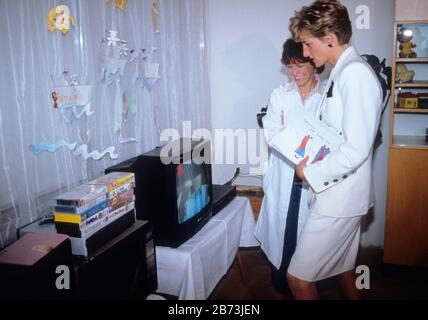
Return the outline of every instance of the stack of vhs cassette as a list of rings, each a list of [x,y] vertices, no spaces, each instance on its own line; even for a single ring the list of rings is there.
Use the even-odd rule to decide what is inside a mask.
[[[112,172],[73,189],[56,197],[56,205],[54,208],[54,221],[57,232],[69,235],[72,246],[72,253],[75,255],[88,256],[116,236],[131,226],[135,223],[135,198],[134,193],[135,181],[135,177],[133,173],[121,172]]]

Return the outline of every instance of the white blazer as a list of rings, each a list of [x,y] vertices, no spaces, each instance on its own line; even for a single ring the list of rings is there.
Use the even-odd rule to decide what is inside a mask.
[[[294,174],[294,165],[274,149],[270,150],[268,166],[265,171],[263,179],[263,184],[264,196],[254,235],[261,244],[262,249],[271,263],[277,268],[280,267],[284,242],[284,234],[292,185]],[[318,78],[318,86],[314,94],[307,99],[304,105],[298,92],[296,84],[292,82],[274,89],[269,100],[269,104],[267,113],[263,119],[264,133],[268,144],[273,137],[282,131],[290,108],[305,108],[308,112],[315,113],[323,92],[323,86]],[[304,184],[302,190],[300,205],[298,225],[298,236],[309,211],[307,196],[309,187],[308,184]]]
[[[350,46],[343,52],[331,73],[322,99],[316,113],[324,122],[334,128],[344,139],[344,143],[335,151],[330,153],[321,161],[305,168],[303,172],[312,189],[309,195],[310,211],[319,214],[336,217],[347,217],[364,215],[373,204],[372,157],[373,145],[379,123],[382,104],[382,90],[375,74],[371,67],[360,57],[354,48]]]

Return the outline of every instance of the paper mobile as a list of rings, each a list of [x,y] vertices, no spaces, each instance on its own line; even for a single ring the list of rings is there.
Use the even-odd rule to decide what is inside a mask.
[[[70,10],[68,6],[64,5],[60,5],[55,7],[49,11],[47,18],[47,26],[49,31],[52,32],[59,29],[62,33],[64,35],[70,30],[71,26],[75,25],[74,17],[70,15]]]
[[[139,53],[132,58],[131,61],[135,61],[137,64],[138,73],[137,82],[142,88],[146,87],[148,91],[151,91],[159,78],[159,68],[160,64],[158,63],[149,62],[149,56],[144,48]]]
[[[120,77],[123,75],[130,51],[125,40],[121,40],[118,36],[119,32],[114,30],[106,31],[106,37],[102,39],[101,71],[102,75],[102,80],[104,84],[110,84],[114,81],[120,81]]]

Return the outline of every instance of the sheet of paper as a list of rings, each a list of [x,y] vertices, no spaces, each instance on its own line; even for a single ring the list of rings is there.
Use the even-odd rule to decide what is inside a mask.
[[[302,109],[295,108],[290,111],[286,120],[285,127],[282,131],[271,139],[270,145],[282,154],[293,163],[297,164],[307,156],[309,157],[308,166],[322,160],[331,152],[337,149],[343,141],[343,137],[338,134],[335,130]]]

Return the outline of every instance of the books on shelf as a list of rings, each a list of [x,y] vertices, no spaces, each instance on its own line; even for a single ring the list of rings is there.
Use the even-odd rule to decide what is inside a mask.
[[[272,138],[270,142],[271,146],[282,154],[293,163],[297,164],[306,157],[310,157],[307,163],[308,167],[323,159],[331,152],[336,150],[343,141],[343,136],[336,132],[336,130],[307,112],[303,109],[293,108],[289,112],[285,126],[283,130]]]

